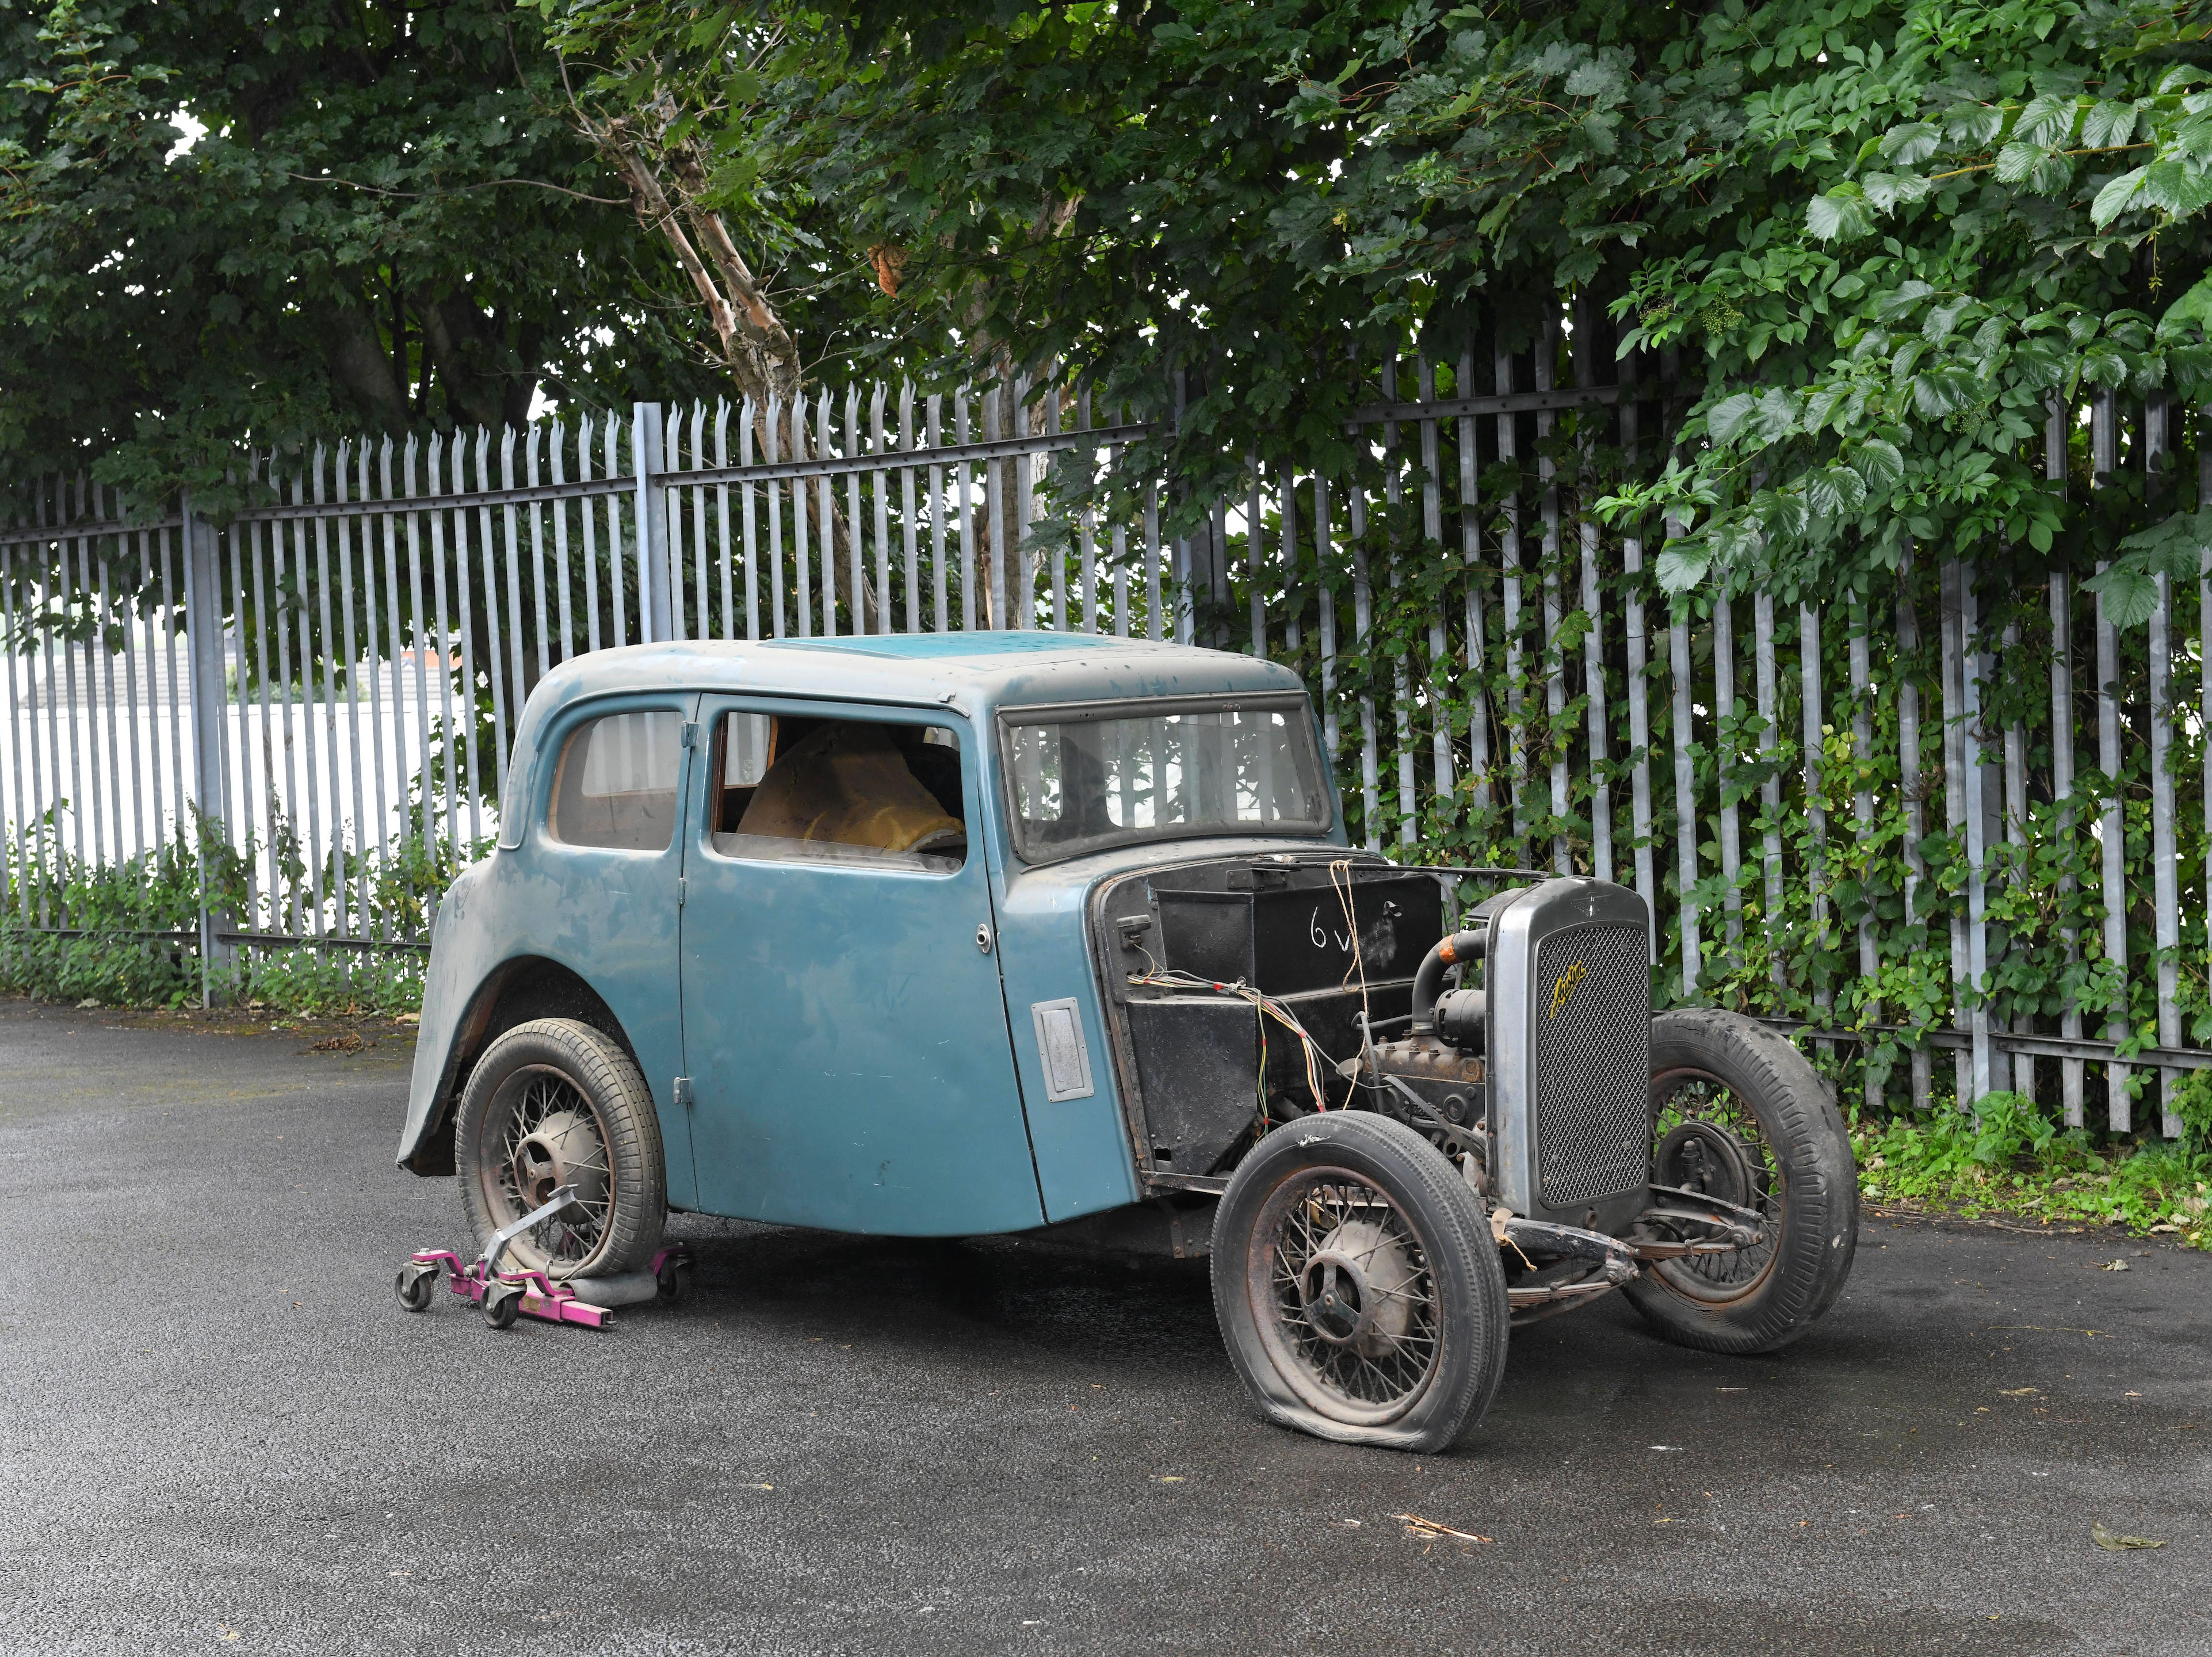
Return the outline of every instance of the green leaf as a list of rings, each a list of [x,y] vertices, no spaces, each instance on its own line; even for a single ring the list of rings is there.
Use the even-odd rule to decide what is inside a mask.
[[[1884,159],[1900,166],[1914,166],[1935,154],[1941,142],[1941,132],[1933,123],[1917,122],[1891,128],[1880,141],[1880,152]]]
[[[1899,320],[1911,313],[1922,301],[1934,295],[1935,289],[1929,283],[1916,279],[1905,282],[1882,298],[1876,308],[1877,320],[1886,326]]]
[[[2159,334],[2162,339],[2194,322],[2212,337],[2212,274],[2197,278],[2197,284],[2167,308],[2159,321]]]
[[[2079,107],[2074,97],[2046,94],[2033,99],[2022,111],[2012,131],[2014,141],[2041,148],[2051,147],[2065,142],[2073,133]]]
[[[2102,597],[2106,618],[2114,625],[2126,630],[2146,622],[2155,609],[2156,588],[2151,575],[2138,564],[2124,561],[2112,563],[2104,572],[2081,582],[2082,588]]]
[[[1674,594],[1693,589],[1704,581],[1710,569],[1711,553],[1704,545],[1697,543],[1674,542],[1668,545],[1658,556],[1655,571],[1662,590]]]
[[[2141,193],[2142,200],[2179,219],[2191,216],[2212,203],[2212,174],[2186,161],[2177,159],[2156,161],[2144,168]]]
[[[1893,487],[1902,481],[1905,472],[1904,459],[1896,446],[1882,438],[1868,439],[1859,444],[1851,458],[1852,465],[1871,490],[1883,490]]]
[[[1876,209],[1886,213],[1900,205],[1920,200],[1930,194],[1934,186],[1926,179],[1916,174],[1894,174],[1885,173],[1869,173],[1863,180],[1868,201]]]
[[[2104,149],[2126,143],[2132,136],[2137,118],[2134,104],[2109,100],[2095,105],[2084,118],[2080,137],[2084,148]]]
[[[2092,204],[2091,219],[2095,227],[2101,230],[2134,204],[2142,189],[2147,168],[2140,167],[2114,177],[2100,189]]]
[[[1993,172],[1999,181],[2008,184],[2018,184],[2031,178],[2049,153],[2045,149],[2034,143],[2016,141],[2007,144],[1998,152]]]
[[[1725,444],[1730,442],[1757,408],[1757,400],[1750,393],[1739,393],[1724,399],[1706,412],[1708,435],[1716,444]]]
[[[1940,344],[1954,331],[1960,319],[1974,303],[1970,298],[1960,298],[1949,303],[1931,308],[1923,323],[1923,334],[1930,343]]]
[[[1855,186],[1845,186],[1832,192],[1814,196],[1807,204],[1806,223],[1808,233],[1822,241],[1857,239],[1869,234],[1873,227],[1865,198]]]
[[[1963,405],[1954,378],[1949,371],[1936,370],[1916,375],[1911,382],[1915,405],[1923,415],[1931,418],[1942,418],[1957,411]]]
[[[2191,513],[2174,513],[2157,525],[2124,539],[2119,544],[2124,560],[2154,575],[2162,574],[2175,581],[2190,581],[2198,576],[2207,553],[2212,551],[2212,506]]]

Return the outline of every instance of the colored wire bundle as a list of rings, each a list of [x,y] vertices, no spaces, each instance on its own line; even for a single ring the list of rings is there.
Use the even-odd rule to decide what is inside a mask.
[[[1156,969],[1146,973],[1128,975],[1131,985],[1212,993],[1231,996],[1252,1005],[1259,1015],[1260,1065],[1257,1088],[1261,1118],[1267,1120],[1266,1079],[1267,1051],[1267,1018],[1271,1014],[1300,1041],[1308,1082],[1320,1111],[1328,1110],[1328,1097],[1321,1080],[1321,1067],[1334,1071],[1337,1066],[1322,1049],[1286,1002],[1254,990],[1241,980],[1232,984],[1207,979],[1182,971]]]

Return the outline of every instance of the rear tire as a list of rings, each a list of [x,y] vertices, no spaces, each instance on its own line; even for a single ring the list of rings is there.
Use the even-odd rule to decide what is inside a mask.
[[[645,1081],[634,1062],[611,1038],[577,1020],[549,1018],[520,1025],[492,1043],[470,1075],[456,1123],[456,1167],[465,1217],[480,1251],[497,1231],[544,1204],[551,1191],[566,1183],[578,1191],[568,1209],[516,1238],[499,1264],[504,1270],[541,1270],[555,1281],[619,1274],[648,1266],[659,1246],[665,1220],[665,1160],[657,1114]]]
[[[1664,1337],[1686,1346],[1736,1355],[1774,1351],[1801,1337],[1835,1301],[1850,1273],[1858,1234],[1858,1199],[1855,1164],[1844,1121],[1808,1059],[1780,1033],[1740,1014],[1697,1008],[1662,1014],[1651,1021],[1654,1183],[1691,1188],[1763,1213],[1768,1240],[1752,1251],[1654,1264],[1624,1289],[1638,1311]]]
[[[1429,1453],[1448,1447],[1486,1413],[1502,1379],[1508,1344],[1508,1301],[1496,1246],[1465,1178],[1425,1139],[1404,1125],[1370,1112],[1342,1112],[1305,1117],[1267,1134],[1236,1169],[1216,1215],[1210,1259],[1215,1308],[1231,1358],[1259,1411],[1272,1422],[1334,1441]]]

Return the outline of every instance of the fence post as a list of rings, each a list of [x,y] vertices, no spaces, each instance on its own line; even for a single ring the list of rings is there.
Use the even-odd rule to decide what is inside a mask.
[[[2064,568],[2054,568],[2047,579],[2051,632],[2051,773],[2053,798],[2062,801],[2069,799],[2075,787],[2074,626],[2069,576]],[[2045,478],[2063,501],[2066,484],[2068,429],[2072,411],[2054,396],[2048,400],[2045,431]],[[2060,1060],[2063,1119],[2068,1128],[2085,1125],[2086,1067],[2078,1057]],[[2076,1040],[2083,1034],[2081,1010],[2069,996],[2061,1010],[2061,1036]],[[2069,967],[2081,961],[2079,930],[2070,926],[2062,929]],[[2071,845],[2075,825],[2070,810],[2061,808],[2057,819],[2059,841]],[[2062,905],[2077,887],[2069,873],[2058,879]]]
[[[674,636],[672,622],[673,608],[668,554],[665,487],[659,479],[665,468],[663,411],[659,403],[634,404],[632,441],[635,488],[635,521],[641,569],[641,638],[646,643],[671,641]],[[805,485],[794,484],[794,496]]]
[[[2152,806],[2153,862],[2157,1030],[2160,1045],[2170,1048],[2180,1045],[2181,1025],[2179,1001],[2179,906],[2175,787],[2170,765],[2172,731],[2172,681],[2174,594],[2171,575],[2161,571],[2154,577],[2155,596],[2148,640],[2148,691]],[[2146,498],[2154,498],[2163,487],[2170,413],[2163,397],[2153,393],[2145,407],[2143,437]],[[2183,1129],[2173,1106],[2178,1072],[2163,1069],[2158,1072],[2162,1135],[2179,1139]]]
[[[1986,678],[1986,657],[1979,649],[1979,612],[1971,570],[1962,564],[1951,566],[1957,572],[1961,705],[1959,748],[1962,762],[1966,872],[1967,984],[1969,1009],[1971,1102],[1977,1109],[1984,1095],[2010,1085],[2002,1055],[1992,1048],[1987,995],[1989,982],[1986,910],[1990,807],[1995,802],[1990,767],[1983,757],[1982,689]]]
[[[2103,594],[2099,593],[2094,607],[2095,686],[2097,690],[2100,767],[2104,776],[2100,895],[2104,910],[2104,956],[2124,977],[2128,966],[2127,904],[2124,880],[2124,810],[2119,780],[2122,768],[2118,627],[2110,618]],[[2100,389],[2092,407],[2093,484],[2106,487],[2118,466],[2117,405],[2112,392]],[[2107,1126],[2114,1134],[2132,1132],[2132,1099],[2127,1065],[2117,1062],[2107,1063]],[[2114,1043],[2124,1042],[2129,1035],[2127,993],[2122,986],[2109,1008],[2105,1035]],[[2109,560],[2100,560],[2097,574],[2109,569]]]
[[[1918,898],[1927,872],[1919,845],[1925,834],[1925,807],[1921,783],[1920,688],[1914,676],[1921,641],[1911,588],[1913,572],[1913,545],[1909,535],[1901,540],[1898,576],[1896,627],[1899,651],[1896,666],[1900,794],[1905,803],[1906,825],[1902,847],[1905,863],[1903,898],[1904,919],[1908,928],[1923,923]],[[1924,1042],[1916,1042],[1911,1056],[1912,1106],[1918,1112],[1929,1109],[1932,1089],[1933,1052]]]
[[[2202,728],[2212,728],[2212,546],[2203,546],[2199,552],[2198,612],[2201,710],[2207,722]],[[2206,744],[2203,755],[2203,805],[2207,831],[2206,874],[2208,946],[2212,946],[2212,743]],[[2198,410],[2199,505],[2212,502],[2212,405],[2203,405]]]
[[[1702,954],[1698,907],[1694,890],[1698,877],[1698,819],[1693,755],[1692,752],[1693,700],[1689,601],[1685,596],[1672,600],[1669,628],[1670,663],[1673,673],[1673,727],[1670,734],[1674,770],[1678,889],[1681,948],[1681,996],[1686,1003],[1694,999],[1702,973]],[[1680,533],[1679,521],[1670,517],[1666,521],[1665,533],[1671,539]]]
[[[203,1007],[213,1006],[216,996],[215,972],[230,966],[234,948],[221,935],[234,929],[232,917],[209,905],[207,848],[210,835],[228,842],[223,785],[223,715],[226,704],[218,549],[214,528],[196,516],[187,495],[181,506],[185,563],[188,684],[193,735],[195,846],[198,881],[198,920]]]

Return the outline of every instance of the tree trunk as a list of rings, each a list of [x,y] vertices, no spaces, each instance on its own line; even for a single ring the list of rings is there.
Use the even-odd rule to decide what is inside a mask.
[[[778,408],[776,445],[780,458],[791,461],[820,458],[820,446],[810,424],[802,416],[795,441],[788,411],[804,397],[805,388],[797,344],[738,250],[720,214],[701,205],[698,198],[706,183],[703,167],[688,143],[671,147],[647,135],[629,118],[596,119],[578,110],[580,124],[623,179],[641,226],[664,237],[690,279],[714,329],[723,356],[742,398],[751,402],[756,442],[766,444],[770,403]],[[850,569],[852,528],[832,491],[826,526],[822,521],[820,490],[809,481],[795,491],[812,531],[811,540],[840,570]],[[882,606],[865,570],[854,606],[860,631],[881,631]]]

